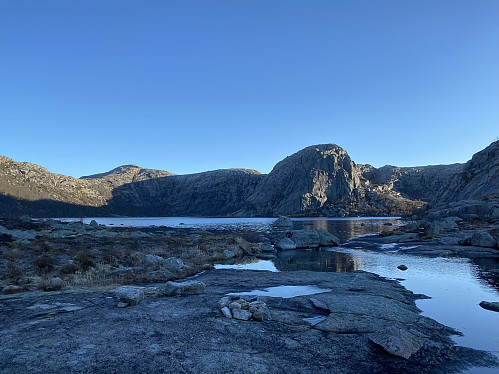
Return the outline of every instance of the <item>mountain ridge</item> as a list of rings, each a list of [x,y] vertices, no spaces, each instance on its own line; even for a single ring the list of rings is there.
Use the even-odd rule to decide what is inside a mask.
[[[27,214],[37,216],[51,216],[50,204],[57,204],[59,214],[67,208],[71,215],[81,213],[96,215],[152,215],[163,216],[186,215],[213,216],[275,216],[280,214],[310,216],[392,215],[411,214],[437,197],[439,191],[463,172],[465,164],[435,165],[412,167],[400,167],[389,165],[377,168],[367,164],[356,164],[344,149],[337,145],[326,143],[307,147],[285,158],[276,164],[270,173],[264,174],[252,169],[221,169],[192,174],[176,175],[167,171],[142,168],[133,164],[119,166],[107,172],[77,178],[51,173],[42,166],[24,162],[16,162],[5,156],[0,156],[0,216]],[[486,162],[482,157],[471,166],[478,170],[478,164]]]

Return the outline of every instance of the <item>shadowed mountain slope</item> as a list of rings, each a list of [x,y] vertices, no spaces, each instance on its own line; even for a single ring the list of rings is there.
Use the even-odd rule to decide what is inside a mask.
[[[33,216],[134,215],[167,216],[272,216],[281,214],[311,216],[388,215],[411,214],[429,201],[453,201],[490,195],[498,190],[498,142],[494,142],[484,150],[478,153],[465,165],[460,164],[412,167],[385,166],[380,168],[355,163],[344,149],[334,144],[326,144],[310,146],[280,161],[269,174],[264,175],[254,170],[240,169],[218,170],[186,175],[175,175],[166,171],[146,169],[133,165],[124,165],[105,173],[83,177],[79,179],[52,173],[40,166],[24,162],[16,162],[0,155],[0,216],[17,216],[25,213]]]

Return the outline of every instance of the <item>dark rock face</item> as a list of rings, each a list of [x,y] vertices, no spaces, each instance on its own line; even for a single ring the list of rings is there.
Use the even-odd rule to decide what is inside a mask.
[[[358,165],[353,162],[345,150],[334,144],[324,144],[308,147],[286,158],[275,166],[271,173],[266,176],[253,194],[248,200],[243,211],[245,215],[266,216],[285,214],[327,216],[333,216],[340,217],[350,215],[397,215],[411,212],[421,207],[424,203],[402,197],[399,192],[395,190],[393,183],[393,172],[380,172],[385,176],[381,178],[376,169],[368,165]]]
[[[462,171],[454,176],[448,183],[443,186],[431,202],[428,207],[427,213],[430,218],[439,218],[447,216],[456,216],[465,219],[474,219],[485,220],[495,222],[499,221],[499,141],[495,141],[483,150],[473,155],[472,159],[465,164]]]
[[[464,166],[460,164],[402,168],[388,165],[378,169],[368,165],[357,165],[341,147],[333,144],[310,146],[284,159],[266,176],[253,170],[241,169],[218,170],[188,175],[174,175],[166,171],[146,169],[133,165],[124,165],[105,173],[76,178],[50,173],[47,169],[30,163],[16,162],[0,155],[0,216],[13,217],[25,214],[36,216],[144,215],[159,216],[264,216],[291,215],[336,217],[366,215],[391,215],[412,214],[430,200],[434,217],[457,216],[462,218],[499,217],[499,142],[494,142],[484,150],[478,153]]]
[[[463,164],[453,164],[449,165],[435,165],[416,167],[399,167],[388,165],[382,167],[378,169],[366,167],[362,175],[372,183],[386,187],[400,193],[404,197],[413,200],[431,201],[435,196],[435,192],[440,190],[444,186],[457,174],[463,170]]]
[[[361,185],[360,176],[355,164],[341,147],[333,144],[326,144],[308,147],[286,158],[275,166],[271,173],[266,176],[257,190],[247,201],[247,211],[251,214],[265,216],[279,214],[291,214],[311,212],[322,208],[326,205],[339,204],[359,197]]]
[[[495,141],[483,150],[473,155],[472,159],[465,164],[463,170],[452,178],[452,179],[440,192],[436,197],[435,202],[454,202],[464,200],[481,200],[485,198],[499,197],[499,141]]]
[[[134,214],[142,214],[166,216],[196,215],[207,216],[222,216],[231,214],[240,209],[242,204],[255,189],[263,176],[254,170],[236,169],[228,170],[219,170],[196,174],[173,176],[146,180],[121,186],[113,191],[113,198],[109,203],[119,211],[128,211]]]

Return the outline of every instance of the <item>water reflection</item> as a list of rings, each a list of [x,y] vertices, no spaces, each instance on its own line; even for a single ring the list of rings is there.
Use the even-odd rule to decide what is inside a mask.
[[[499,258],[473,258],[471,262],[476,273],[476,278],[480,279],[484,285],[490,285],[495,289],[499,291]]]
[[[275,267],[280,271],[291,271],[306,270],[324,272],[351,272],[357,270],[357,265],[350,254],[337,252],[327,251],[293,250],[292,250],[278,252],[277,256],[274,260]]]
[[[323,229],[338,237],[342,243],[343,243],[352,238],[381,231],[388,226],[399,226],[404,222],[394,216],[393,218],[359,218],[337,219],[323,219],[299,218],[293,219],[295,229]]]

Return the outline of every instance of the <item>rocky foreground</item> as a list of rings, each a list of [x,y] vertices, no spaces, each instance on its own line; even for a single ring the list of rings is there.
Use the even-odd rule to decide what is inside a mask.
[[[267,244],[250,243],[238,235],[222,235],[204,231],[158,227],[143,229],[109,228],[96,224],[4,220],[0,222],[0,263],[2,270],[0,305],[0,373],[98,373],[102,372],[123,373],[138,372],[165,373],[332,373],[453,373],[470,366],[498,366],[497,358],[485,352],[456,346],[449,337],[458,332],[420,314],[414,302],[425,295],[415,295],[397,283],[366,272],[332,273],[301,271],[275,273],[258,271],[213,270],[213,263],[250,256],[273,256],[274,248]],[[294,234],[290,240],[299,247],[313,248],[340,244],[335,237],[321,230],[292,230]],[[286,295],[259,294],[255,290],[282,291],[282,286],[291,286],[286,292],[301,287],[301,293]],[[275,226],[279,235],[285,235],[290,220],[280,219]],[[395,231],[375,238],[391,240],[412,233]]]
[[[366,272],[342,273],[291,272],[275,273],[259,271],[209,270],[191,279],[206,286],[198,295],[160,296],[150,292],[134,306],[118,308],[119,297],[116,292],[97,290],[79,290],[51,293],[40,292],[3,296],[0,303],[0,373],[45,373],[64,372],[68,373],[133,372],[166,373],[381,373],[393,372],[416,373],[453,373],[472,365],[478,366],[497,365],[496,360],[487,353],[455,346],[448,336],[458,333],[420,314],[413,301],[422,295],[415,295],[397,283]],[[258,300],[266,305],[266,318],[262,321],[228,318],[221,313],[219,301],[228,294],[281,286],[316,286],[321,293],[288,298],[259,296]],[[155,288],[152,284],[144,290]]]

